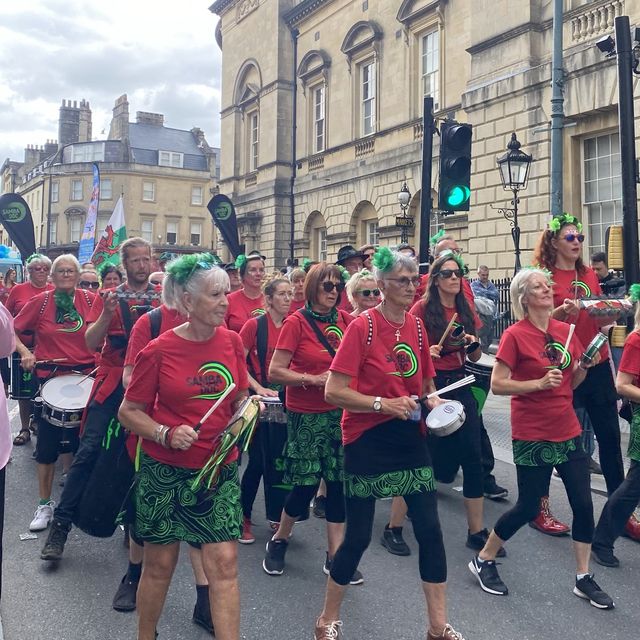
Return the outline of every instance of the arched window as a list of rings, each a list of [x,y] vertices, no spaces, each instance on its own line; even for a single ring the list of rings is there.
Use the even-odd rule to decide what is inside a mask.
[[[234,102],[241,115],[241,125],[239,133],[236,137],[236,142],[239,149],[240,171],[244,174],[257,172],[260,159],[259,153],[260,149],[260,118],[259,103],[262,84],[261,74],[257,62],[248,59],[242,66],[238,74],[234,94]]]

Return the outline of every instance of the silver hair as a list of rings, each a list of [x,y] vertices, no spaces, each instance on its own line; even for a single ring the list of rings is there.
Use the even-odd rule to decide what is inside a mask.
[[[206,285],[212,285],[221,287],[224,291],[228,292],[230,287],[228,274],[218,266],[214,266],[210,269],[196,269],[192,275],[183,283],[178,283],[171,274],[166,273],[164,278],[162,296],[163,302],[168,308],[177,310],[181,314],[186,316],[188,312],[184,304],[184,294],[188,293],[195,297],[200,294]]]
[[[391,270],[383,271],[374,266],[373,270],[373,274],[376,280],[386,281],[386,279],[401,270],[406,270],[414,273],[418,273],[418,267],[414,258],[398,252],[396,251],[392,251],[395,261],[393,268]]]
[[[349,301],[355,309],[354,295],[359,284],[363,281],[367,280],[376,281],[376,279],[373,274],[367,269],[362,269],[351,276],[346,284],[346,291]]]
[[[39,257],[33,258],[28,262],[27,267],[27,271],[33,266],[40,265],[44,265],[51,269],[52,265],[50,258],[44,255],[40,255]]]
[[[521,269],[513,278],[510,285],[510,291],[511,303],[514,315],[519,320],[525,319],[527,312],[527,306],[524,302],[524,297],[527,295],[532,277],[538,275],[542,275],[550,286],[551,282],[549,273],[541,269],[535,268]]]
[[[51,266],[52,273],[53,271],[54,273],[59,263],[64,262],[69,262],[73,264],[76,270],[79,274],[81,270],[81,266],[77,258],[72,254],[62,254],[55,258]]]

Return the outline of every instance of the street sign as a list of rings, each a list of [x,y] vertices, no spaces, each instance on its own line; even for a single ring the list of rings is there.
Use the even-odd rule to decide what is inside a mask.
[[[406,216],[397,216],[396,219],[396,226],[402,228],[414,228],[415,226],[414,218],[409,216],[405,217]]]

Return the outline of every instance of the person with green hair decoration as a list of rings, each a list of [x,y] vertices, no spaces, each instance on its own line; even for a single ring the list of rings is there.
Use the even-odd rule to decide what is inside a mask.
[[[237,572],[237,541],[240,535],[242,518],[238,475],[237,448],[233,448],[223,462],[216,483],[209,488],[206,482],[194,488],[194,482],[210,459],[214,444],[248,394],[248,377],[243,345],[238,334],[224,327],[229,281],[227,274],[205,254],[184,255],[167,265],[163,294],[164,303],[188,318],[186,322],[163,333],[144,348],[137,357],[118,417],[122,425],[141,438],[140,467],[136,477],[133,499],[135,514],[133,529],[136,537],[144,542],[143,571],[137,591],[138,640],[153,640],[179,553],[180,541],[201,546],[204,568],[210,587],[211,614],[218,640],[240,640],[240,601]],[[205,421],[201,419],[218,399],[221,403]]]
[[[616,391],[631,403],[632,414],[630,435],[627,453],[630,460],[629,470],[624,481],[610,496],[603,509],[595,531],[592,546],[592,556],[595,561],[604,566],[611,567],[619,567],[620,561],[613,553],[615,540],[624,533],[630,519],[640,500],[640,387],[638,383],[640,376],[640,284],[634,284],[629,289],[629,295],[636,305],[633,331],[627,337],[617,375],[616,384]]]
[[[238,268],[242,284],[242,288],[228,295],[228,308],[225,321],[228,328],[238,333],[247,320],[253,317],[257,317],[265,314],[265,303],[262,288],[262,284],[265,277],[265,257],[257,251],[252,251],[246,255],[242,254],[237,257],[234,265]]]

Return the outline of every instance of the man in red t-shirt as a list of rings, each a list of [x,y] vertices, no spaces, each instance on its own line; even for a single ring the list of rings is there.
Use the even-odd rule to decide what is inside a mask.
[[[127,282],[116,289],[105,291],[103,299],[98,297],[86,321],[89,325],[85,338],[87,347],[94,353],[102,345],[98,369],[93,387],[89,404],[85,412],[83,433],[80,446],[69,472],[59,504],[56,510],[49,535],[41,554],[41,559],[51,561],[61,559],[67,536],[90,479],[108,427],[117,417],[117,412],[123,397],[122,374],[128,337],[135,320],[150,308],[159,304],[158,290],[148,283],[151,264],[151,245],[141,238],[130,238],[121,247],[121,261],[127,276]],[[132,296],[124,298],[122,293]]]

